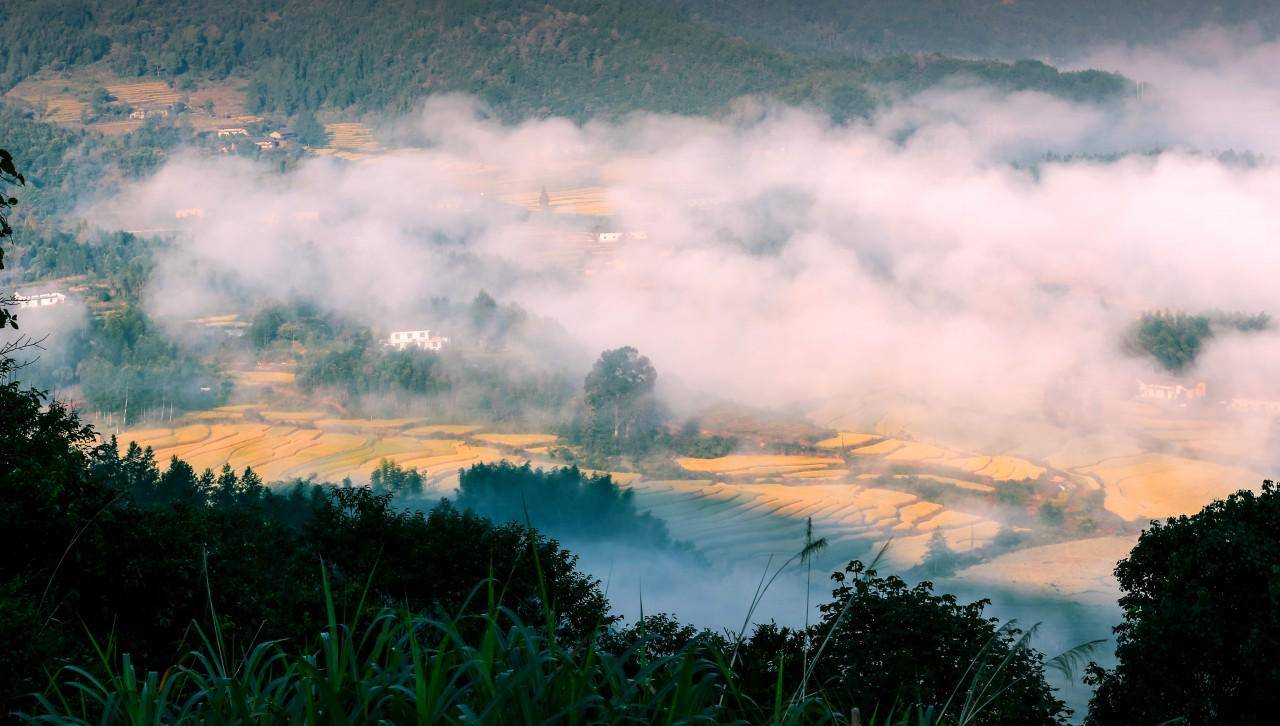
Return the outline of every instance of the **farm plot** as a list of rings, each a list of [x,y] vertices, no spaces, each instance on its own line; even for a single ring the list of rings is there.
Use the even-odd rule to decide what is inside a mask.
[[[314,475],[318,480],[335,482],[347,477],[359,483],[368,482],[370,473],[382,459],[389,459],[405,467],[416,467],[432,484],[445,489],[456,487],[458,469],[477,463],[510,460],[499,449],[469,443],[460,439],[428,438],[399,434],[388,424],[387,430],[355,431],[338,419],[308,421],[304,429],[288,423],[298,412],[286,412],[271,423],[225,422],[187,425],[176,428],[148,428],[127,432],[120,437],[120,444],[127,447],[131,441],[152,448],[158,462],[163,466],[175,455],[199,469],[220,469],[224,464],[238,470],[251,466],[269,483]],[[338,421],[337,429],[315,425],[327,421]],[[394,421],[396,426],[409,425],[409,420]],[[223,416],[244,412],[220,411]]]
[[[1105,493],[1105,507],[1122,518],[1130,520],[1143,520],[1193,513],[1214,499],[1222,498],[1239,489],[1256,488],[1264,477],[1250,470],[1165,454],[1145,453],[1105,460],[1093,466],[1083,467],[1077,471],[1095,476],[1103,482]]]
[[[957,573],[956,578],[965,582],[1005,588],[1009,587],[1079,600],[1087,600],[1113,605],[1120,592],[1113,573],[1116,561],[1127,556],[1136,542],[1136,536],[1113,536],[1087,539],[1029,548],[1002,555],[986,562],[966,568]]]
[[[843,459],[832,457],[785,455],[730,455],[722,457],[705,459],[682,457],[675,459],[678,465],[690,472],[714,474],[728,476],[754,476],[824,469],[843,464]]]
[[[979,516],[948,509],[905,492],[847,484],[809,483],[783,484],[716,482],[707,480],[639,481],[630,484],[638,507],[666,521],[673,537],[690,542],[712,558],[736,559],[768,554],[788,556],[799,548],[808,519],[812,519],[816,533],[829,539],[835,558],[864,557],[869,543],[893,539],[891,564],[904,568],[919,563],[930,531],[940,528],[958,550],[985,545],[994,535],[999,525]],[[898,547],[897,541],[919,539],[922,544]]]
[[[181,95],[169,87],[166,83],[159,81],[144,81],[127,83],[110,83],[106,85],[107,91],[121,102],[134,106],[150,106],[171,105],[181,100]]]

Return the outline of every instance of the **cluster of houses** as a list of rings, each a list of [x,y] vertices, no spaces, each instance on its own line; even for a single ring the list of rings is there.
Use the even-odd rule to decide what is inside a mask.
[[[28,296],[20,294],[15,294],[13,298],[14,303],[19,309],[41,308],[53,306],[65,303],[67,297],[65,294],[57,292],[47,292]]]
[[[217,137],[228,141],[219,148],[219,152],[225,154],[238,152],[240,143],[251,143],[264,151],[269,151],[287,148],[290,142],[295,138],[295,134],[278,130],[269,132],[266,136],[254,138],[246,128],[240,127],[217,128]]]
[[[171,109],[167,106],[154,106],[152,107],[137,107],[132,109],[129,115],[130,119],[144,120],[155,118],[169,118]]]
[[[1207,385],[1203,381],[1188,385],[1177,382],[1153,383],[1137,380],[1137,397],[1143,400],[1174,403],[1183,407],[1191,403],[1203,401],[1207,398]],[[1226,410],[1239,413],[1262,414],[1270,416],[1280,416],[1280,400],[1234,397],[1219,402]]]
[[[1163,383],[1148,383],[1138,379],[1137,383],[1138,389],[1137,394],[1138,398],[1146,400],[1168,401],[1184,403],[1201,399],[1207,395],[1207,385],[1203,382],[1199,382],[1189,387],[1177,382]]]
[[[449,342],[449,338],[434,334],[429,330],[412,330],[408,331],[393,331],[383,343],[385,347],[394,348],[398,350],[404,350],[410,347],[430,351],[440,351]]]

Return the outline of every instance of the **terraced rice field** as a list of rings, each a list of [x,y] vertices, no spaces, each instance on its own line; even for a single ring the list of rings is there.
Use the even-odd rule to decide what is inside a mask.
[[[1120,592],[1113,573],[1116,562],[1127,556],[1136,542],[1136,536],[1113,536],[1087,539],[1029,548],[1002,555],[989,561],[961,570],[955,577],[971,583],[1045,593],[1077,600],[1088,600],[1113,605]]]
[[[776,455],[731,455],[712,459],[704,459],[681,457],[676,460],[681,467],[691,472],[735,476],[754,476],[819,469],[823,469],[844,463],[842,459],[831,457]]]
[[[4,95],[25,101],[44,111],[46,120],[56,123],[80,123],[81,112],[87,105],[75,98],[76,87],[69,81],[62,79],[25,80],[12,88]]]
[[[120,445],[126,448],[131,441],[152,448],[162,466],[175,455],[198,469],[217,469],[227,464],[238,470],[251,466],[268,482],[315,475],[321,481],[338,481],[347,476],[357,482],[367,482],[371,472],[384,457],[407,467],[417,467],[431,484],[446,490],[456,486],[457,470],[476,463],[509,460],[506,454],[481,442],[444,438],[424,438],[386,430],[393,424],[403,427],[413,420],[388,421],[385,428],[355,432],[340,419],[316,419],[309,416],[318,412],[277,412],[276,423],[238,422],[233,418],[244,415],[249,406],[235,410],[221,409],[215,412],[225,418],[219,423],[190,423],[174,428],[147,428],[126,432],[120,436]],[[302,428],[289,422],[306,419],[308,425]]]
[[[372,152],[380,151],[381,147],[368,126],[362,123],[350,122],[324,124],[326,131],[329,135],[330,140],[329,147],[338,150]]]
[[[846,433],[841,436],[819,442],[820,447],[845,449],[852,457],[883,461],[890,464],[914,464],[956,471],[957,475],[973,475],[979,479],[997,482],[1036,479],[1045,473],[1046,468],[1021,458],[1003,455],[974,455],[927,443],[866,433],[860,434]]]
[[[783,484],[714,482],[710,480],[641,481],[630,483],[638,507],[665,520],[674,538],[690,542],[709,556],[729,559],[775,554],[785,557],[795,552],[802,541],[807,520],[812,517],[816,533],[828,538],[831,555],[837,559],[865,558],[883,542],[892,539],[886,554],[890,566],[909,567],[921,561],[932,530],[941,529],[952,547],[961,552],[988,543],[998,529],[998,524],[977,515],[946,509],[941,504],[923,501],[915,494],[851,484],[811,483]]]
[[[166,83],[158,81],[145,81],[141,82],[130,82],[110,83],[106,85],[107,91],[121,102],[136,106],[149,106],[174,104],[181,100],[181,95],[169,87]]]
[[[238,385],[256,386],[287,385],[294,383],[296,377],[295,373],[288,371],[249,370],[247,371],[232,371],[231,376]]]

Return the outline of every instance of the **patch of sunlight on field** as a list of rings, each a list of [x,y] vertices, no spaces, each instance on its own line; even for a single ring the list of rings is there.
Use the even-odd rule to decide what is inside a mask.
[[[815,445],[819,448],[828,449],[841,449],[860,446],[881,438],[879,434],[865,433],[843,432],[837,436],[820,441]]]
[[[1113,604],[1120,592],[1113,573],[1116,562],[1128,555],[1138,538],[1134,535],[1086,539],[1028,548],[1009,553],[959,571],[955,578],[970,583],[1000,587],[1008,587],[1072,598]]]
[[[513,434],[491,433],[481,433],[473,436],[474,439],[487,443],[517,448],[555,443],[559,437],[552,434]]]
[[[739,475],[752,475],[787,472],[827,467],[842,464],[843,460],[839,458],[795,455],[729,455],[722,457],[706,459],[687,457],[680,457],[676,459],[678,465],[690,472]]]
[[[1257,489],[1263,477],[1249,470],[1165,454],[1146,453],[1106,460],[1079,470],[1101,478],[1105,491],[1105,507],[1126,520],[1142,520],[1194,513],[1214,499],[1222,498],[1239,489]]]

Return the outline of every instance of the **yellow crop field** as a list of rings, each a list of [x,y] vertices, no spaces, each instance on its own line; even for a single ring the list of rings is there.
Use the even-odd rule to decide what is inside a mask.
[[[817,448],[832,449],[841,449],[861,446],[881,438],[879,434],[848,432],[842,432],[837,436],[817,442]]]
[[[793,455],[729,455],[723,457],[708,459],[681,457],[676,459],[677,464],[688,471],[695,472],[726,474],[760,474],[828,467],[844,463],[841,459],[832,457],[803,456]]]
[[[1005,456],[974,456],[951,459],[941,463],[946,466],[998,481],[1017,481],[1037,478],[1044,473],[1045,469],[1021,458]]]
[[[374,152],[382,150],[369,127],[362,123],[350,122],[324,124],[330,139],[329,147],[336,150]]]
[[[141,82],[106,84],[106,90],[120,101],[134,106],[151,105],[167,105],[177,103],[181,98],[181,94],[173,90],[164,82],[156,81],[145,81]]]
[[[887,438],[886,439],[870,445],[853,449],[850,453],[859,456],[886,456],[894,452],[908,443],[899,439]]]
[[[484,433],[473,436],[476,440],[488,443],[518,448],[555,443],[559,437],[551,434],[515,434]]]
[[[231,375],[236,382],[244,385],[257,386],[287,384],[295,383],[296,373],[285,371],[249,370],[247,371],[232,371]]]
[[[838,480],[846,477],[849,473],[849,469],[839,468],[834,469],[806,469],[795,471],[789,471],[782,474],[783,479],[824,480]]]
[[[951,453],[947,450],[933,445],[909,441],[885,457],[887,461],[915,462],[939,459]]]
[[[1120,591],[1112,573],[1116,562],[1127,556],[1136,542],[1136,535],[1092,538],[1028,548],[1009,553],[960,571],[956,576],[968,582],[1047,593],[1057,596],[1094,601],[1113,605]]]
[[[945,484],[972,491],[987,493],[992,493],[996,491],[995,487],[984,483],[969,481],[957,478],[927,474],[917,474],[915,475],[895,475],[895,478],[902,479],[915,478]]]
[[[1095,475],[1104,482],[1106,508],[1124,519],[1141,520],[1193,513],[1214,499],[1224,497],[1237,490],[1257,487],[1264,477],[1250,470],[1164,454],[1146,453],[1132,456],[1110,459],[1080,470]]]

